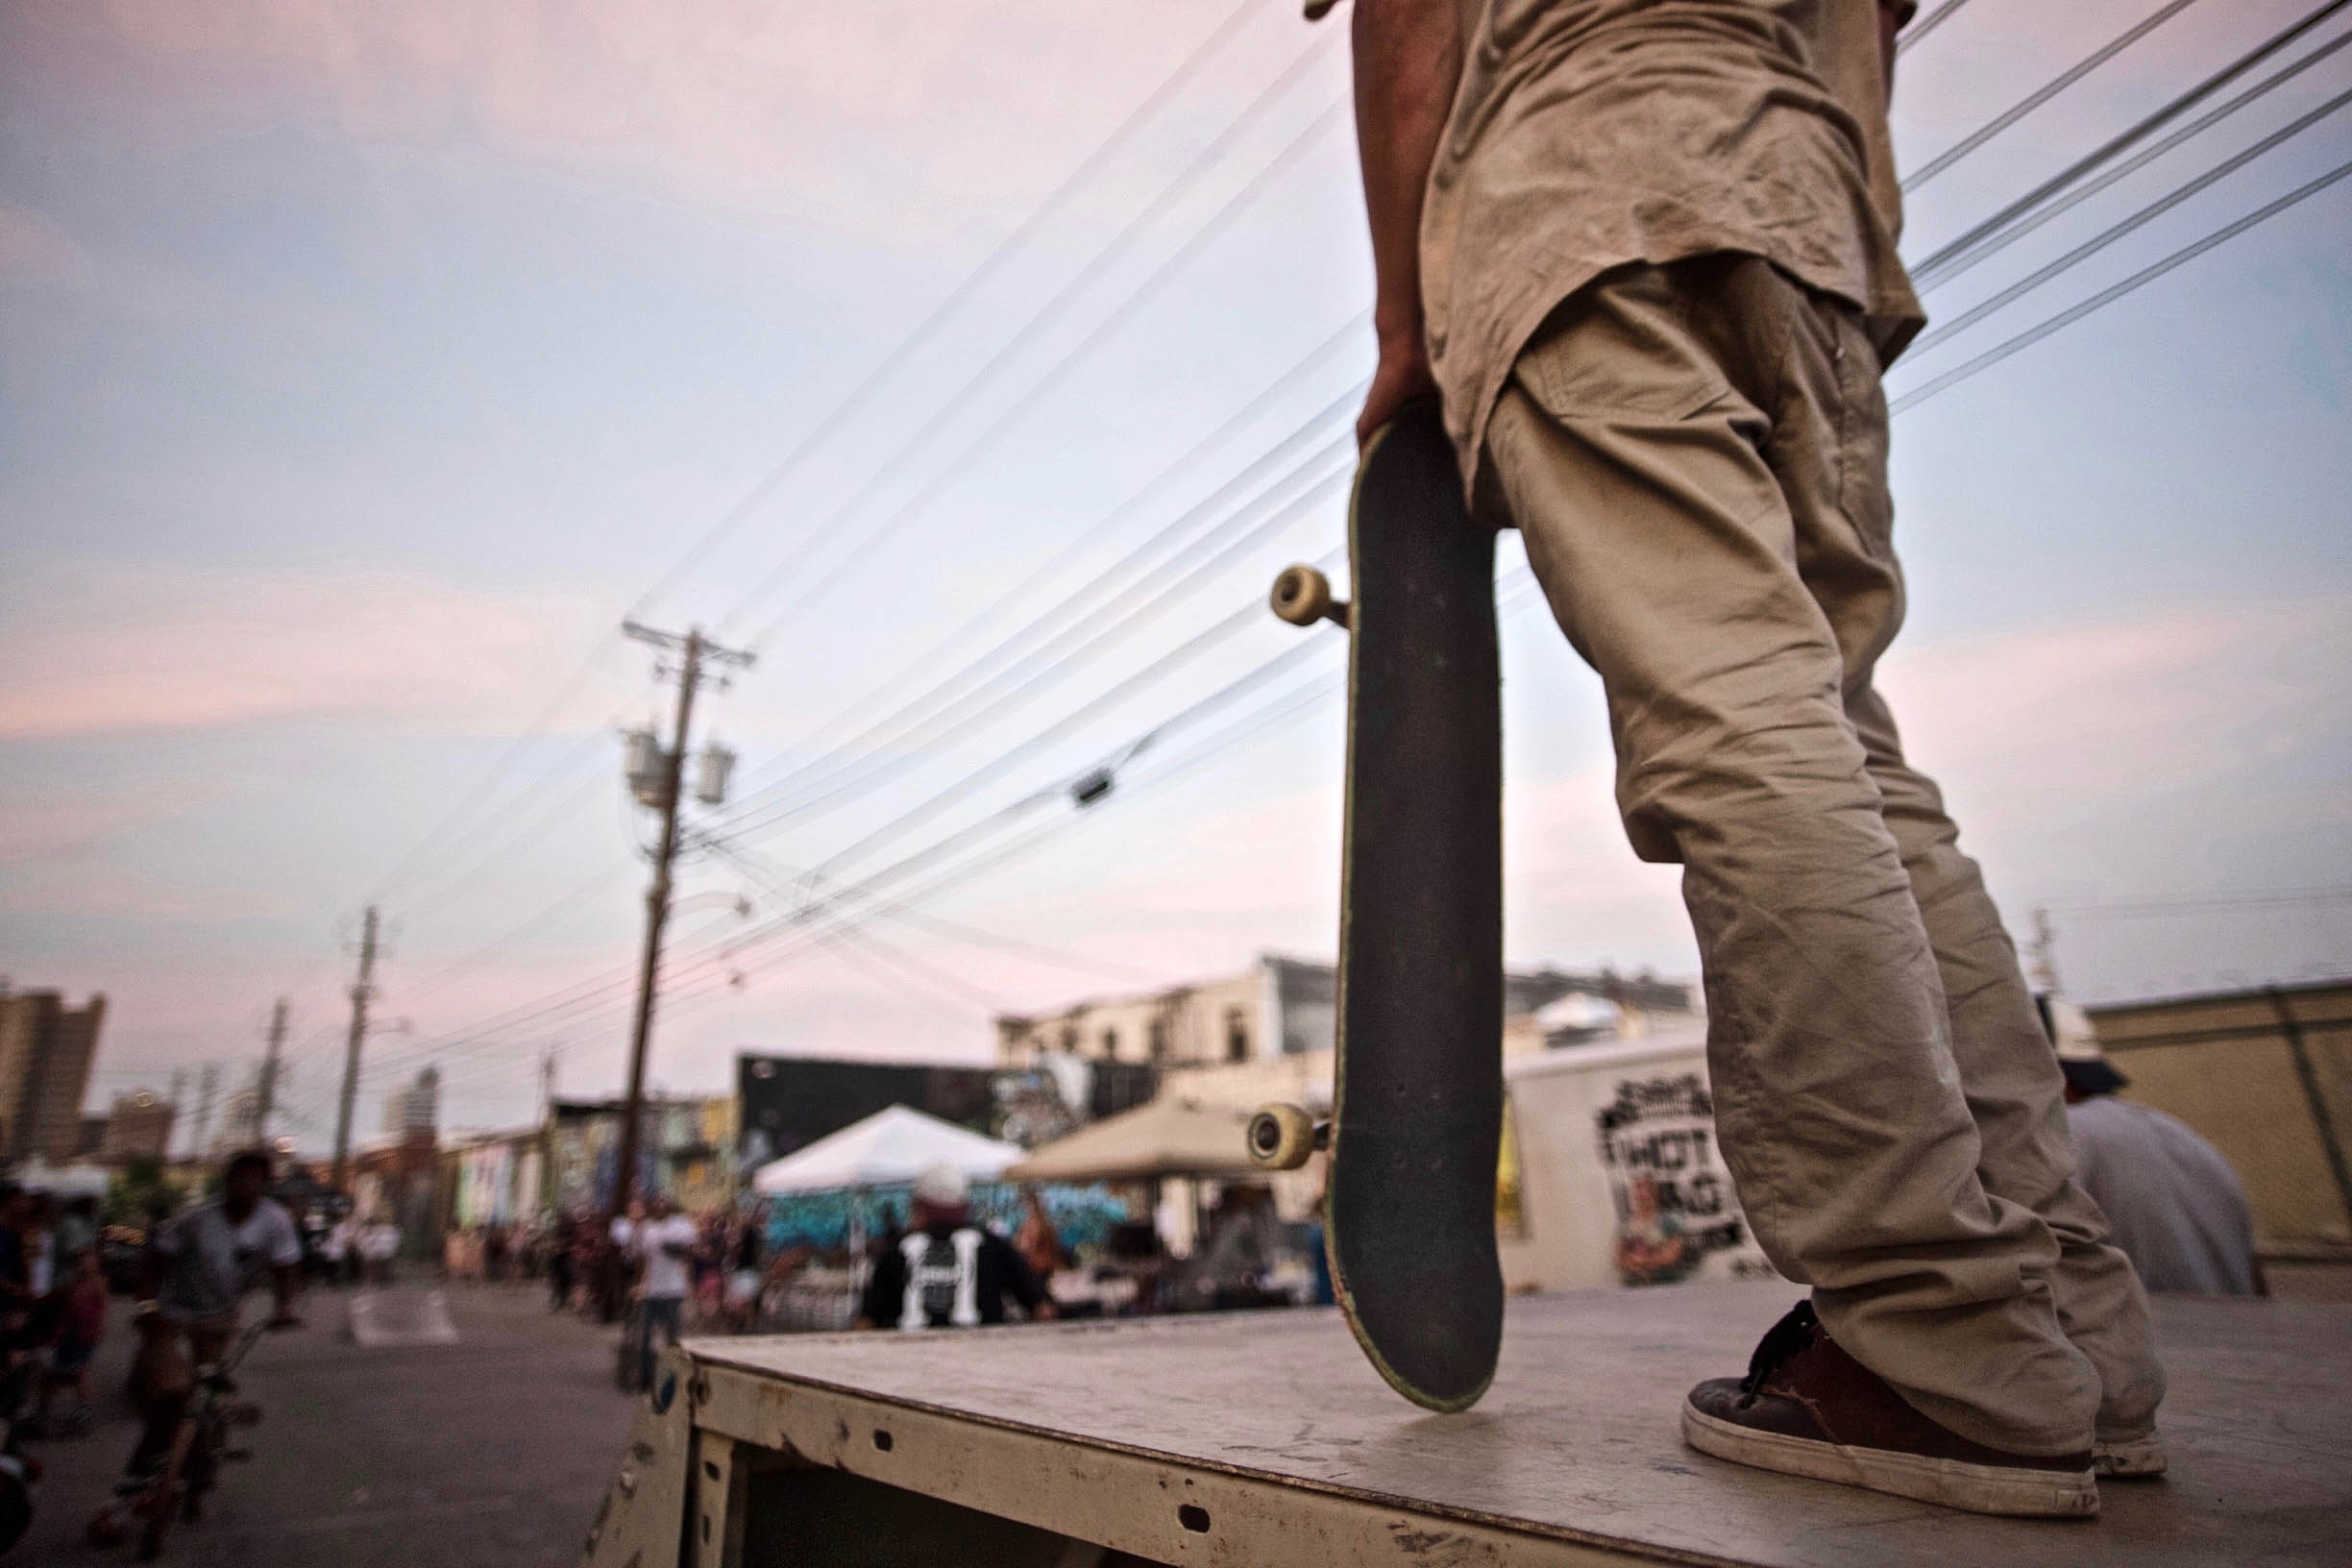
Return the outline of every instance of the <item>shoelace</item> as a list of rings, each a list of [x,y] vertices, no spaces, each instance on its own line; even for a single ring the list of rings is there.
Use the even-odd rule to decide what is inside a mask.
[[[1755,1399],[1765,1379],[1812,1343],[1821,1327],[1809,1300],[1801,1300],[1763,1335],[1752,1357],[1748,1372],[1740,1385],[1743,1398]]]

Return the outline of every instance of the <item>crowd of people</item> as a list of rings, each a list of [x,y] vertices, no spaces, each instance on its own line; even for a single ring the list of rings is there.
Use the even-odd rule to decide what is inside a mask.
[[[108,1289],[99,1251],[100,1218],[96,1199],[85,1195],[62,1199],[0,1182],[0,1383],[29,1405],[22,1430],[29,1433],[79,1434],[90,1425],[88,1368],[106,1328]],[[71,1401],[61,1417],[55,1409],[61,1395]]]
[[[656,1311],[668,1313],[674,1301],[679,1321],[702,1332],[748,1332],[761,1325],[764,1299],[815,1256],[809,1248],[771,1248],[760,1213],[727,1209],[700,1215],[685,1215],[670,1198],[632,1201],[625,1214],[609,1220],[596,1213],[572,1213],[544,1221],[488,1222],[453,1231],[444,1238],[442,1267],[446,1277],[544,1286],[551,1311],[584,1312],[610,1321],[620,1316],[631,1293],[664,1303]]]

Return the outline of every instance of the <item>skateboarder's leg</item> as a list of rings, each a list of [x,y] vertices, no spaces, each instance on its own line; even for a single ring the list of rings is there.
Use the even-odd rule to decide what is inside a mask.
[[[1685,864],[1685,890],[1706,969],[1713,1086],[1723,1144],[1758,1239],[1779,1268],[1807,1284],[1834,1341],[1945,1429],[2003,1453],[2056,1456],[2087,1450],[2098,1387],[2092,1368],[2060,1334],[2046,1279],[2056,1243],[2030,1210],[1986,1192],[1977,1177],[1979,1139],[1961,1091],[1934,956],[1859,740],[1845,713],[1842,642],[1799,570],[1825,543],[1802,534],[1769,452],[1786,401],[1874,398],[1876,370],[1861,333],[1758,262],[1740,268],[1627,269],[1565,304],[1519,359],[1489,429],[1492,472],[1564,629],[1604,677],[1619,756],[1619,801],[1637,853]],[[1900,590],[1886,539],[1849,540],[1850,606],[1880,602],[1873,657],[1899,617]],[[1835,450],[1813,477],[1835,490],[1856,478]],[[1823,429],[1869,419],[1868,407],[1831,406]],[[1866,515],[1842,522],[1850,533],[1883,524]]]
[[[1963,1088],[1982,1142],[1978,1175],[1989,1191],[2031,1209],[2049,1227],[2060,1247],[2051,1281],[2062,1328],[2098,1371],[2102,1390],[2097,1422],[2101,1440],[2143,1439],[2151,1430],[2166,1381],[2154,1351],[2144,1297],[2127,1258],[2108,1242],[2105,1218],[2074,1178],[2074,1160],[2064,1110],[2061,1076],[2014,950],[1975,863],[1958,848],[1956,829],[1933,782],[1904,762],[1893,715],[1874,686],[1865,685],[1846,701],[1882,797],[1882,814],[1897,842],[1939,965]]]

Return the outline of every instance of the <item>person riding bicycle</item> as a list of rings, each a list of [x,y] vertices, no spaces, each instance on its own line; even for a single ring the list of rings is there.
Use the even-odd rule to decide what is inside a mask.
[[[133,1387],[145,1418],[141,1436],[128,1462],[124,1486],[134,1490],[149,1482],[163,1461],[196,1382],[197,1367],[218,1362],[236,1335],[240,1298],[267,1270],[274,1289],[275,1307],[267,1327],[280,1330],[302,1326],[293,1307],[302,1251],[293,1221],[282,1208],[265,1196],[273,1172],[267,1153],[249,1149],[227,1162],[221,1197],[190,1210],[159,1230],[140,1263],[134,1320],[143,1338],[134,1365]]]

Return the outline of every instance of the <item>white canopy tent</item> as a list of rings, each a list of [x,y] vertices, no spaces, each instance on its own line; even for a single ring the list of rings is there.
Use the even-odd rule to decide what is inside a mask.
[[[893,1105],[758,1169],[751,1182],[757,1192],[770,1195],[905,1185],[935,1164],[949,1164],[973,1181],[992,1181],[1024,1153],[1017,1145],[993,1139],[903,1105]]]

